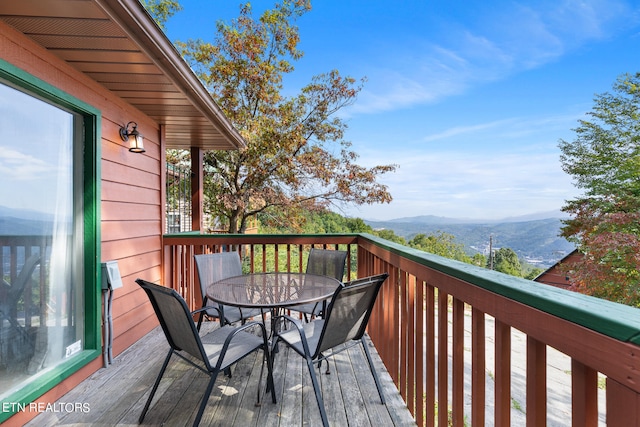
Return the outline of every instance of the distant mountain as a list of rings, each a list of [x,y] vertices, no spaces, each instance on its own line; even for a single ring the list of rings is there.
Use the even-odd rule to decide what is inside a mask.
[[[52,215],[31,210],[21,209],[14,209],[3,206],[0,206],[0,235],[33,235],[50,234],[52,231],[53,225]]]
[[[453,235],[458,243],[463,244],[468,253],[481,253],[488,254],[490,239],[494,248],[507,247],[512,249],[522,258],[535,265],[545,268],[551,266],[576,247],[558,234],[562,225],[560,215],[556,217],[550,217],[543,219],[520,220],[521,218],[510,218],[498,221],[460,220],[431,216],[421,216],[410,218],[403,218],[386,221],[364,221],[374,229],[390,229],[408,241],[418,234],[434,234],[438,232],[443,232]],[[534,218],[537,216],[527,216],[526,218]]]
[[[545,212],[542,212],[513,217],[508,217],[500,219],[480,219],[443,217],[431,215],[426,215],[410,217],[405,217],[388,220],[373,220],[369,221],[365,220],[367,222],[382,222],[405,223],[436,224],[491,224],[511,222],[521,222],[538,220],[556,218],[563,219],[568,217],[566,214],[560,211],[549,211]]]

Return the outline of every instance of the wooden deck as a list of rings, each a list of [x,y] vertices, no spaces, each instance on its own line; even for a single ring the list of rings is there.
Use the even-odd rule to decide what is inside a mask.
[[[201,426],[303,426],[321,425],[320,417],[307,369],[301,357],[283,346],[276,357],[274,369],[277,404],[272,403],[269,395],[264,398],[261,406],[256,406],[257,383],[260,369],[261,354],[251,355],[234,366],[231,377],[219,376],[202,419]],[[133,346],[114,359],[113,364],[97,372],[63,397],[59,403],[83,404],[84,411],[43,412],[30,422],[28,426],[117,426],[138,425],[138,418],[168,349],[162,330],[158,327]],[[319,375],[329,421],[334,426],[409,426],[416,425],[373,346],[369,341],[370,348],[382,382],[386,405],[381,404],[363,352],[360,348],[354,347],[331,358],[331,375]],[[188,426],[192,424],[199,402],[208,379],[206,375],[175,356],[170,363],[149,411],[142,425]],[[213,322],[208,322],[202,327],[215,327]]]

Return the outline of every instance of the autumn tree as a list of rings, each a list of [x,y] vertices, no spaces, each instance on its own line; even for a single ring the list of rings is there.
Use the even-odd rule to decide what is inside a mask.
[[[571,219],[564,221],[562,236],[575,243],[584,256],[581,261],[563,266],[570,277],[575,290],[599,297],[635,306],[640,306],[640,73],[621,75],[613,86],[613,93],[606,93],[595,96],[595,104],[587,119],[579,121],[579,125],[574,131],[577,137],[572,141],[560,140],[561,160],[564,170],[573,177],[576,186],[584,190],[583,195],[566,203],[562,210],[571,215]]]
[[[209,151],[204,154],[205,184],[205,212],[216,218],[232,233],[244,231],[250,218],[271,210],[279,210],[293,221],[307,208],[313,206],[342,206],[347,203],[356,204],[387,203],[392,199],[386,186],[376,181],[379,176],[395,170],[396,165],[385,165],[368,168],[357,164],[358,155],[350,149],[351,144],[343,139],[347,125],[337,112],[354,103],[363,83],[342,75],[336,70],[317,75],[294,96],[284,96],[283,77],[294,71],[293,62],[300,59],[304,53],[298,49],[299,34],[295,21],[311,9],[309,0],[283,0],[255,19],[250,3],[241,6],[239,17],[229,23],[217,22],[214,44],[197,39],[178,44],[184,56],[207,87],[215,100],[246,141],[246,147],[236,151]]]

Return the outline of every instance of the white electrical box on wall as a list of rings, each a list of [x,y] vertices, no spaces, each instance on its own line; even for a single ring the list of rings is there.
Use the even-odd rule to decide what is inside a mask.
[[[105,290],[111,289],[112,290],[120,288],[123,286],[122,279],[120,274],[118,265],[117,261],[107,261],[102,263],[102,289]]]

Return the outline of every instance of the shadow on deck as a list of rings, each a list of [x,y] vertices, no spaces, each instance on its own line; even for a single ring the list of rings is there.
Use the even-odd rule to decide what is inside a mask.
[[[233,367],[231,378],[219,375],[200,425],[249,426],[307,426],[322,425],[307,369],[302,358],[283,345],[275,358],[274,375],[278,403],[274,405],[266,395],[261,406],[256,406],[257,383],[260,370],[261,354],[257,353],[246,358]],[[168,350],[168,346],[161,329],[157,328],[117,357],[109,367],[98,371],[63,397],[59,402],[84,405],[80,411],[44,412],[31,421],[27,426],[69,426],[74,425],[115,426],[138,425],[138,419],[149,392]],[[363,352],[356,346],[331,358],[331,375],[319,375],[329,422],[337,426],[411,426],[416,424],[381,361],[373,345],[368,341],[383,387],[386,405],[381,404]],[[192,424],[202,393],[208,380],[207,376],[174,356],[142,425],[155,425],[188,426]],[[207,322],[202,329],[215,327],[213,322]]]

